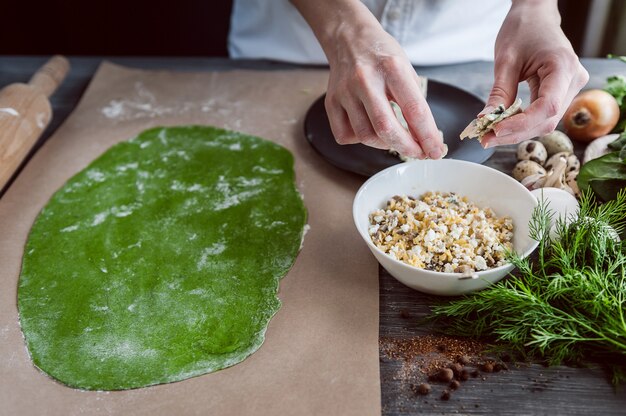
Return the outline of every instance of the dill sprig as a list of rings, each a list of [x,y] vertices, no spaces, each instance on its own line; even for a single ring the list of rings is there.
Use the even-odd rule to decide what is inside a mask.
[[[598,360],[610,368],[614,384],[626,381],[626,244],[617,237],[626,230],[626,190],[622,189],[615,200],[602,204],[597,203],[591,192],[586,192],[580,202],[579,216],[556,220],[551,238],[550,229],[553,214],[546,203],[540,203],[533,212],[530,224],[530,234],[539,244],[535,255],[523,259],[514,252],[509,253],[509,259],[517,270],[507,278],[485,290],[433,307],[434,319],[444,323],[448,331],[456,335],[490,338],[532,357],[542,357],[552,365],[590,360]]]

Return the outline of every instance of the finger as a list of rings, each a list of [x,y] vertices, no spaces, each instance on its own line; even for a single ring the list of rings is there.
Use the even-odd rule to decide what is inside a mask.
[[[439,159],[443,153],[443,142],[431,111],[419,87],[419,78],[412,70],[410,76],[411,81],[407,83],[404,78],[399,75],[395,76],[391,76],[387,78],[389,90],[393,98],[399,106],[407,123],[413,139],[418,141],[419,145],[426,155],[433,159]]]
[[[540,125],[530,130],[512,133],[507,135],[497,136],[492,132],[490,132],[484,135],[481,141],[481,145],[486,149],[491,147],[503,145],[515,144],[549,133],[555,129],[561,117],[557,116],[549,119]]]
[[[354,144],[359,142],[351,126],[347,113],[341,105],[327,95],[325,101],[325,106],[331,129],[336,142],[341,145]]]
[[[531,131],[497,137],[492,131],[483,136],[481,143],[485,149],[491,147],[502,145],[515,144],[525,140],[544,135],[554,130],[562,117],[562,113],[557,116],[547,120],[543,125],[539,126]],[[584,84],[585,82],[579,81],[570,85],[570,88],[565,98],[564,109],[566,109],[569,104],[578,93]]]
[[[506,136],[512,134],[520,134],[532,130],[548,130],[553,123],[552,119],[559,116],[565,111],[563,104],[570,89],[572,79],[568,72],[562,70],[556,66],[552,66],[554,68],[545,74],[538,70],[539,82],[537,97],[524,112],[511,117],[500,122],[493,129],[497,136]]]
[[[501,104],[508,108],[514,102],[517,95],[519,80],[519,69],[506,60],[507,58],[496,59],[494,71],[494,83],[490,93],[485,108],[477,115],[480,117],[491,112]]]
[[[530,97],[530,101],[531,103],[535,101],[538,97],[538,93],[540,82],[539,84],[539,79],[536,75],[532,75],[527,81],[531,95]]]
[[[361,102],[351,102],[345,105],[345,109],[352,129],[355,135],[355,139],[359,142],[371,147],[382,149],[389,149],[390,145],[378,137],[372,126],[364,106]]]
[[[492,132],[485,135],[480,143],[486,148],[500,145],[513,144],[518,143],[522,141],[549,133],[555,129],[559,121],[569,105],[574,98],[586,84],[589,79],[589,74],[579,62],[573,75],[562,105],[561,110],[557,116],[548,119],[541,125],[528,132],[523,132],[515,134],[502,135],[498,137]],[[539,76],[532,76],[528,81],[531,92],[531,101],[534,102],[539,98],[540,82]]]
[[[377,136],[387,143],[392,148],[396,150],[402,155],[414,158],[424,159],[425,155],[424,152],[417,142],[414,141],[408,132],[399,123],[385,94],[377,94],[371,89],[364,89],[361,94],[361,98],[372,126]]]

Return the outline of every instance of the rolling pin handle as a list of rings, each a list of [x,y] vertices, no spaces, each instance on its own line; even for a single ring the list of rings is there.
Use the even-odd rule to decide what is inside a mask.
[[[60,55],[57,55],[52,57],[49,61],[34,74],[29,83],[32,86],[38,89],[49,98],[61,83],[70,69],[69,61],[64,57]]]

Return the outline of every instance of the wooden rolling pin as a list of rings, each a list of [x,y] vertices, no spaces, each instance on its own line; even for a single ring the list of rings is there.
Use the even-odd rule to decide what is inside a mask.
[[[54,56],[41,68],[34,74],[28,84],[16,83],[7,86],[0,91],[0,192],[18,168],[51,120],[52,114],[49,98],[64,79],[69,69],[69,63],[67,59],[61,56]]]

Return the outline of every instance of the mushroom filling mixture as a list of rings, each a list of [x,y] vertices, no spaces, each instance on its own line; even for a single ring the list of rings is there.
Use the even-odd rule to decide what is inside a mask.
[[[513,225],[510,217],[497,217],[491,208],[481,209],[463,197],[453,193],[427,192],[418,199],[408,196],[394,196],[387,203],[385,209],[376,210],[369,215],[369,233],[375,245],[391,257],[416,267],[440,272],[469,273],[496,267],[506,264],[506,250],[512,249]]]

